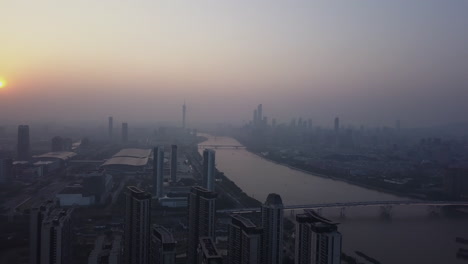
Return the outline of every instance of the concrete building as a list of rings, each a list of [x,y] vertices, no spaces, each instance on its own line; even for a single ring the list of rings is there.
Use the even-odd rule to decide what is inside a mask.
[[[82,178],[82,182],[83,190],[88,193],[94,196],[96,204],[105,204],[108,197],[110,197],[112,189],[114,185],[113,176],[103,171],[92,171],[87,173],[77,174]]]
[[[113,118],[114,117],[110,116],[108,118],[108,133],[109,139],[111,139],[112,141],[113,135]]]
[[[124,123],[126,122],[122,123],[122,143],[127,143],[128,141],[128,123]]]
[[[215,187],[215,176],[216,172],[215,165],[215,151],[212,149],[205,149],[203,152],[203,170],[202,181],[203,187],[210,191],[214,191]]]
[[[305,210],[303,214],[296,214],[296,229],[295,252],[295,264],[341,264],[341,248],[342,236],[337,230],[337,224],[319,215],[311,210]]]
[[[72,236],[71,214],[73,209],[65,209],[57,208],[51,212],[49,216],[45,218],[42,224],[41,237],[41,247],[40,264],[67,264],[71,262],[72,252],[71,242],[73,241]]]
[[[268,195],[265,203],[261,206],[262,224],[263,233],[262,240],[262,245],[261,264],[281,264],[283,260],[283,205],[281,197],[278,194],[272,193]]]
[[[149,262],[150,231],[151,211],[151,195],[141,190],[134,186],[128,186],[126,192],[125,224],[124,235],[124,263],[141,264],[148,264]]]
[[[94,195],[84,189],[82,185],[77,184],[77,185],[66,186],[63,190],[56,194],[56,197],[59,201],[60,206],[66,207],[71,206],[88,206],[93,205],[96,203]]]
[[[13,176],[13,161],[11,158],[1,157],[0,158],[0,184],[4,184],[9,182],[12,180]]]
[[[41,264],[41,257],[42,251],[41,252],[42,235],[42,223],[51,213],[58,205],[56,200],[49,200],[31,209],[30,216],[30,232],[29,230],[30,237],[29,241],[30,245],[30,264]]]
[[[229,225],[228,236],[228,264],[245,264],[260,263],[261,241],[262,229],[258,227],[248,219],[243,217],[239,215],[231,215],[231,224]]]
[[[203,264],[221,264],[222,262],[222,257],[218,251],[212,237],[202,237],[199,239],[198,248],[198,263]]]
[[[151,232],[151,243],[150,264],[175,264],[176,258],[176,243],[173,237],[172,233],[162,226],[157,225],[153,225]]]
[[[20,160],[29,160],[31,156],[30,149],[30,139],[29,126],[27,125],[19,125],[18,127],[17,148],[17,159]]]
[[[188,226],[189,232],[188,236],[187,263],[192,264],[198,264],[197,249],[200,237],[209,237],[214,238],[215,234],[215,202],[217,194],[201,187],[195,186],[190,191],[188,205]]]
[[[164,181],[164,149],[163,145],[158,147],[153,148],[153,198],[162,198],[164,195],[164,191],[163,187]]]
[[[178,162],[177,157],[177,145],[172,145],[171,148],[171,168],[170,172],[172,184],[177,182],[177,173],[178,165],[177,167]]]

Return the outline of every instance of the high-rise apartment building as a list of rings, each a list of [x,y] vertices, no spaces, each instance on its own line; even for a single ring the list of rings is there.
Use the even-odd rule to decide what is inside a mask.
[[[262,234],[261,259],[261,264],[281,264],[283,260],[283,205],[281,197],[277,194],[272,193],[268,195],[265,203],[261,207],[263,236]]]
[[[150,261],[150,264],[175,264],[176,258],[176,243],[173,237],[172,233],[162,226],[157,225],[153,225],[151,231]]]
[[[216,174],[215,165],[215,151],[211,149],[205,149],[203,152],[203,173],[202,177],[203,187],[210,191],[214,191],[215,187],[215,172]]]
[[[30,232],[29,230],[30,237],[29,241],[30,245],[30,264],[41,264],[41,255],[42,249],[41,251],[42,237],[42,226],[43,222],[51,213],[58,205],[58,200],[49,200],[36,207],[32,208],[30,214]]]
[[[311,210],[305,210],[303,214],[296,214],[296,229],[295,252],[295,264],[341,264],[341,235],[337,230],[337,224],[319,215]]]
[[[172,183],[175,183],[177,180],[177,145],[172,145],[171,148],[171,167],[170,171],[171,179]]]
[[[128,123],[122,123],[122,143],[127,143],[128,141]]]
[[[30,139],[29,126],[27,125],[20,125],[18,126],[17,145],[17,156],[18,160],[29,160],[31,156],[30,149]]]
[[[162,146],[158,146],[153,149],[153,197],[158,198],[164,197],[163,196],[163,186],[164,180],[163,182],[164,164],[164,147]]]
[[[124,263],[129,264],[149,264],[149,259],[150,233],[151,235],[150,227],[151,199],[151,195],[141,190],[134,186],[128,186],[126,192],[125,224],[124,237]]]
[[[201,187],[195,186],[190,191],[188,199],[188,226],[189,232],[187,244],[188,249],[187,258],[189,264],[198,264],[197,251],[200,237],[210,237],[214,238],[215,234],[215,202],[217,194]]]
[[[251,264],[260,263],[261,241],[262,229],[258,227],[250,220],[239,215],[232,215],[228,231],[228,264]]]
[[[73,241],[72,236],[71,214],[73,210],[72,208],[66,209],[56,208],[42,221],[40,251],[40,264],[67,264],[71,262],[72,258],[72,247],[71,242]]]

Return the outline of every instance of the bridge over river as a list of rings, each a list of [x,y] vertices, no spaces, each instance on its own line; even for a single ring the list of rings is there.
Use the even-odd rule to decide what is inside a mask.
[[[288,205],[284,206],[284,210],[309,209],[337,208],[343,208],[365,206],[373,206],[384,207],[388,208],[392,206],[414,206],[412,205],[425,206],[468,206],[468,201],[431,201],[409,200],[405,201],[403,200],[401,201],[375,201],[357,202],[335,203],[310,204],[300,205]],[[237,208],[234,209],[217,210],[218,213],[239,213],[256,212],[260,212],[262,208]]]
[[[220,144],[222,145],[208,144],[199,144],[198,147],[200,149],[205,149],[209,148],[214,149],[245,149],[246,147],[242,145],[226,145]]]

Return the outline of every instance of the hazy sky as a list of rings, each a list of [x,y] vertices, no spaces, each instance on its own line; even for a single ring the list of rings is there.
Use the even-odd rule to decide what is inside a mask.
[[[433,0],[350,1],[220,0],[161,1],[153,0],[128,1],[106,0],[0,0],[0,78],[7,80],[7,87],[0,90],[0,120],[17,120],[21,122],[37,119],[65,121],[80,120],[104,120],[111,113],[117,120],[180,120],[181,106],[186,99],[189,111],[189,121],[242,122],[251,118],[253,107],[263,102],[265,114],[285,122],[294,116],[311,117],[316,124],[331,125],[333,116],[339,115],[344,123],[350,122],[381,125],[392,124],[397,119],[410,126],[468,121],[468,0],[445,1]]]

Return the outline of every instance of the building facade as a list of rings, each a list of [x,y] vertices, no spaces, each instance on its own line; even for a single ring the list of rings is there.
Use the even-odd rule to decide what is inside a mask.
[[[153,225],[151,231],[150,264],[175,264],[176,258],[176,243],[173,237],[172,233],[162,226],[157,225]]]
[[[296,229],[295,252],[295,264],[341,264],[341,250],[342,236],[337,230],[337,224],[319,215],[311,210],[305,210],[303,214],[296,214]]]
[[[155,147],[153,151],[153,197],[158,198],[162,198],[164,195],[163,190],[164,192],[163,186],[164,180],[164,147],[162,146],[158,146],[160,147]]]
[[[261,209],[262,219],[262,228],[263,230],[261,251],[261,264],[281,264],[283,260],[283,205],[281,197],[277,194],[272,193],[268,195],[265,203],[263,204]]]
[[[208,237],[215,238],[215,202],[217,194],[201,187],[195,185],[189,194],[188,207],[188,226],[189,232],[187,246],[187,258],[189,264],[198,264],[197,251],[200,237]]]
[[[41,238],[40,251],[41,249],[40,260],[40,264],[67,264],[71,262],[72,258],[72,247],[71,242],[73,241],[72,236],[72,229],[71,218],[72,208],[64,209],[57,208],[50,213],[42,222]]]
[[[141,190],[134,186],[128,186],[126,192],[126,198],[124,240],[124,263],[129,264],[149,264],[150,229],[151,195]]]
[[[127,143],[128,141],[128,123],[122,123],[122,143]]]
[[[239,215],[233,215],[231,218],[231,222],[229,226],[228,235],[228,264],[253,264],[260,263],[260,249],[261,243],[262,229],[258,227],[254,224],[250,220]]]
[[[215,175],[216,171],[215,166],[215,151],[211,149],[205,149],[203,152],[203,172],[202,179],[203,187],[210,191],[214,191],[215,181]]]
[[[221,264],[222,262],[222,257],[218,251],[212,237],[202,237],[199,239],[198,248],[198,263],[203,264]]]
[[[29,241],[30,243],[30,264],[41,264],[41,256],[42,230],[42,226],[43,222],[51,213],[58,205],[58,200],[48,200],[37,207],[31,208],[30,219],[30,233],[29,231],[30,237]]]

